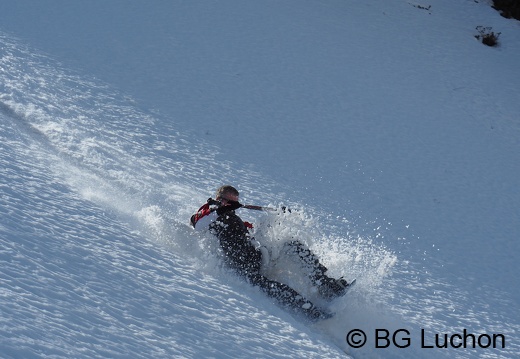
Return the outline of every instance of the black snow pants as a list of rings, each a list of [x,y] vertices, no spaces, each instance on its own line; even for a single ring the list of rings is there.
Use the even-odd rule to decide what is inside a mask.
[[[315,309],[314,305],[295,290],[285,284],[270,279],[262,275],[260,271],[262,260],[262,253],[254,247],[244,222],[232,211],[220,215],[216,221],[212,224],[210,230],[219,240],[220,245],[225,255],[226,264],[237,272],[241,276],[245,277],[251,284],[258,287],[269,296],[277,300],[282,306],[290,308],[295,311],[300,313],[307,314]],[[297,253],[306,254],[304,248],[295,245],[288,249]],[[317,260],[313,257],[308,257],[308,263],[310,267]]]

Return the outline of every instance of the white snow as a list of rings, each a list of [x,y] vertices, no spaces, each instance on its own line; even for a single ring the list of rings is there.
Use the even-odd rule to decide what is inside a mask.
[[[515,358],[520,350],[520,295],[518,275],[520,193],[518,182],[520,171],[520,22],[503,18],[485,1],[319,1],[140,1],[0,0],[0,358],[340,358],[347,353],[356,358]],[[266,230],[264,242],[296,236],[309,243],[334,275],[358,279],[355,289],[331,305],[337,317],[311,325],[276,306],[270,299],[226,271],[215,256],[216,243],[189,230],[188,217],[224,182],[238,186],[243,203],[274,206],[287,205],[297,211],[280,215],[241,210],[241,214]],[[426,334],[426,345],[435,344],[435,334],[504,334],[506,348],[421,348],[421,328]],[[410,331],[410,347],[376,348],[375,329]],[[500,33],[500,47],[490,48],[474,39],[479,25]],[[366,331],[368,343],[360,349],[350,348],[345,338],[352,328]]]

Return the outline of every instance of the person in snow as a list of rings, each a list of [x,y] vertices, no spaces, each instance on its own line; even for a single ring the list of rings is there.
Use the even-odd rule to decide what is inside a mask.
[[[239,201],[239,192],[233,186],[225,185],[217,189],[215,199],[210,198],[191,218],[191,224],[197,230],[208,230],[218,238],[220,246],[224,254],[225,263],[239,274],[247,279],[252,285],[257,286],[268,295],[276,299],[279,303],[313,319],[326,318],[328,314],[316,306],[289,286],[270,279],[261,274],[261,268],[263,261],[267,260],[268,252],[260,248],[247,229],[253,228],[251,224],[242,220],[234,211],[243,206]],[[284,245],[284,253],[298,257],[310,280],[318,289],[319,294],[328,300],[341,296],[346,293],[348,282],[342,278],[336,279],[326,276],[327,268],[321,264],[317,257],[302,243],[298,241],[290,241]]]

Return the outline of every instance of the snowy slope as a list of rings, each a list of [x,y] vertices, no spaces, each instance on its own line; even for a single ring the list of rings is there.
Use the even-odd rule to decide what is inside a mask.
[[[520,306],[517,279],[519,191],[519,90],[520,23],[504,19],[486,4],[469,1],[436,1],[429,4],[401,1],[196,2],[48,1],[0,1],[1,244],[0,346],[5,357],[342,357],[341,348],[358,357],[458,357],[513,358],[519,350]],[[207,251],[213,244],[185,229],[188,216],[223,182],[235,183],[242,191],[244,201],[256,204],[290,204],[303,214],[285,217],[275,235],[297,234],[310,242],[336,276],[358,277],[357,289],[333,305],[339,316],[329,322],[310,326],[284,312],[259,293],[226,273]],[[504,333],[508,341],[504,349],[420,349],[418,336],[422,327],[429,333]],[[344,338],[353,327],[367,330],[405,328],[412,332],[412,347],[376,349],[373,339],[362,349],[349,348]],[[474,40],[478,24],[502,32],[500,48],[488,48]],[[260,222],[268,215],[243,213]]]
[[[153,200],[153,189],[159,180],[146,176],[148,166],[162,168],[151,174],[168,177],[168,169],[161,166],[161,155],[155,154],[154,162],[149,162],[142,147],[143,138],[159,152],[175,153],[178,149],[147,137],[161,136],[146,121],[141,125],[144,129],[133,131],[125,138],[128,118],[141,115],[109,99],[113,95],[60,72],[55,67],[50,74],[43,58],[18,51],[10,41],[3,38],[9,64],[5,65],[11,75],[5,80],[12,99],[3,98],[2,132],[2,268],[2,357],[173,357],[220,357],[271,356],[275,347],[279,357],[337,355],[337,350],[328,341],[310,334],[303,324],[278,319],[284,312],[262,310],[272,305],[266,300],[258,307],[254,291],[242,296],[238,285],[230,286],[228,278],[207,275],[196,261],[197,251],[184,242],[197,240],[174,218],[170,224],[161,225],[161,201]],[[169,187],[173,197],[180,191],[179,198],[189,194],[189,186]],[[125,117],[110,122],[111,129],[103,128],[112,112]],[[76,104],[101,101],[106,110]],[[40,83],[38,95],[27,95],[27,89]],[[144,154],[133,157],[134,163],[124,161],[137,149]],[[134,166],[134,171],[120,172],[118,166]],[[167,163],[175,173],[180,170],[177,163]],[[99,123],[90,111],[101,111]],[[151,207],[143,204],[148,199],[157,204]],[[99,137],[97,141],[88,135],[89,130]],[[23,72],[30,80],[20,83]],[[69,127],[67,115],[76,120]],[[74,99],[74,105],[67,105],[69,96]],[[176,177],[170,175],[168,187]],[[120,153],[125,145],[132,148]],[[39,106],[42,96],[46,106]]]

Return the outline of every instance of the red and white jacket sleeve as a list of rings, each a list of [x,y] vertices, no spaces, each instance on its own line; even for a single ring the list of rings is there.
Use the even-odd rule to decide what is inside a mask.
[[[211,208],[211,206],[207,203],[200,207],[196,214],[193,215],[190,220],[191,224],[197,231],[208,230],[211,223],[212,223],[217,219],[218,215],[215,208]]]

